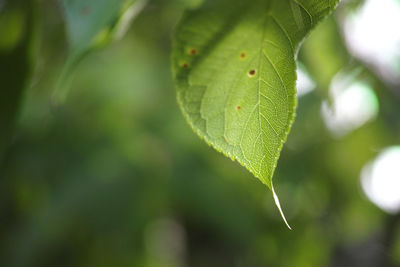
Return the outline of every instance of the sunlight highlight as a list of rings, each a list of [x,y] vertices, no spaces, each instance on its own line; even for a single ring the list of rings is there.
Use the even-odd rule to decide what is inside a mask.
[[[376,95],[372,89],[367,83],[360,81],[351,81],[352,77],[344,77],[340,74],[334,78],[330,90],[332,100],[331,104],[324,100],[321,110],[322,116],[326,125],[333,135],[337,137],[343,136],[372,120],[377,116],[379,109],[379,103]]]
[[[305,67],[305,66],[300,63],[298,63],[297,72],[297,96],[300,97],[305,95],[309,93],[315,89],[316,88],[316,84],[312,79],[308,73]]]
[[[400,79],[400,32],[398,28],[400,24],[400,2],[397,0],[367,0],[365,4],[356,12],[348,16],[344,22],[344,32],[347,45],[352,53],[356,56],[376,66],[381,74],[389,80]]]
[[[375,160],[364,167],[361,174],[361,184],[364,191],[369,200],[377,206],[388,213],[395,214],[400,213],[400,146],[396,146],[387,149],[380,153]]]

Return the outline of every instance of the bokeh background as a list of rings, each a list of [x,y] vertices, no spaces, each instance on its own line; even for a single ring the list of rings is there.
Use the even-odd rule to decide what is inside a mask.
[[[275,186],[287,218],[294,230],[287,230],[274,204],[271,192],[246,170],[209,147],[192,132],[179,111],[170,70],[171,34],[184,9],[184,0],[150,0],[137,16],[123,39],[86,55],[71,74],[68,95],[63,103],[54,104],[52,97],[69,49],[61,10],[55,1],[42,0],[29,7],[26,1],[0,0],[0,159],[0,266],[146,266],[150,267],[219,266],[305,266],[400,266],[400,0],[341,1],[336,12],[317,27],[305,42],[299,54],[299,99],[297,117],[274,176]]]

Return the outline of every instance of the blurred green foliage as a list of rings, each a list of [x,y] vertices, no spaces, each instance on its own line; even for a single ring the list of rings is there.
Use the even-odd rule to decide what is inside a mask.
[[[359,179],[361,169],[384,148],[400,143],[400,100],[371,70],[347,52],[338,27],[339,15],[321,24],[304,44],[299,57],[316,83],[317,89],[299,98],[297,117],[277,169],[276,187],[286,214],[295,231],[289,231],[282,222],[269,191],[245,169],[205,145],[192,132],[179,112],[170,73],[170,36],[183,10],[182,1],[151,0],[139,15],[123,40],[91,54],[77,66],[68,97],[63,105],[55,107],[51,105],[51,95],[67,52],[64,27],[59,7],[55,2],[42,0],[37,4],[38,46],[33,76],[25,91],[30,55],[26,30],[9,30],[9,27],[31,27],[33,23],[25,24],[32,10],[23,5],[16,7],[16,11],[8,11],[7,5],[1,9],[0,21],[8,17],[10,26],[0,28],[7,47],[25,47],[8,62],[2,53],[0,64],[1,88],[0,111],[1,142],[5,142],[4,134],[19,105],[13,103],[22,102],[14,133],[0,169],[0,266],[147,266],[151,267],[210,266],[380,266],[387,260],[394,266],[400,266],[400,233],[398,229],[398,216],[388,215],[370,203],[361,190]],[[380,106],[378,118],[342,137],[332,137],[319,112],[332,77],[340,71],[348,72],[358,70],[357,79],[367,81],[376,93]],[[343,4],[339,12],[347,7]]]
[[[0,163],[11,139],[15,120],[19,109],[21,97],[24,89],[27,85],[32,69],[34,53],[33,48],[33,43],[35,27],[34,9],[33,0],[25,1],[16,0],[12,2],[3,4],[0,16],[0,80],[2,84],[0,103]]]

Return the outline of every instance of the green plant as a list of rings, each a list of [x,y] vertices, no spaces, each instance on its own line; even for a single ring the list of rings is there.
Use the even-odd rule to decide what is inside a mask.
[[[295,116],[296,102],[296,59],[300,44],[309,32],[314,27],[335,8],[339,0],[258,0],[250,2],[245,0],[207,0],[202,3],[195,1],[182,1],[188,7],[176,29],[173,39],[172,68],[180,107],[187,120],[197,134],[213,147],[245,167],[272,190],[275,202],[285,222],[289,227],[284,216],[274,189],[272,179],[282,147],[286,140]],[[69,45],[69,52],[54,95],[56,104],[64,99],[68,86],[67,79],[71,70],[89,51],[109,43],[121,37],[134,16],[144,7],[145,1],[121,0],[116,1],[72,0],[58,0],[65,22],[66,34]]]
[[[272,190],[276,204],[286,222],[273,186],[272,178],[283,145],[288,135],[295,116],[296,100],[296,58],[300,43],[312,28],[334,9],[338,1],[313,1],[309,0],[299,1],[292,0],[284,1],[231,1],[208,1],[200,8],[194,11],[187,11],[178,26],[174,38],[172,65],[178,92],[178,101],[185,116],[195,132],[213,147],[244,166]]]

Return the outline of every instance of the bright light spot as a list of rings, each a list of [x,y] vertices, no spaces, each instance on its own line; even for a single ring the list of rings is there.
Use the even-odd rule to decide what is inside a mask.
[[[365,4],[354,14],[348,16],[344,23],[344,28],[346,43],[350,50],[354,55],[363,59],[377,66],[382,75],[388,79],[400,79],[400,30],[398,30],[400,23],[400,5],[398,0],[367,0]]]
[[[400,212],[400,146],[396,146],[387,149],[380,153],[375,160],[364,167],[361,174],[361,182],[363,190],[371,202],[386,212],[393,214]]]
[[[297,70],[297,96],[300,97],[305,95],[315,89],[316,85],[307,72],[306,68],[301,64],[299,62]]]
[[[339,137],[343,136],[367,123],[375,118],[379,110],[379,106],[377,98],[374,92],[368,84],[360,81],[349,81],[349,77],[344,77],[339,73],[334,79],[331,86],[330,91],[332,103],[324,101],[322,105],[321,111],[325,124],[335,137]]]

